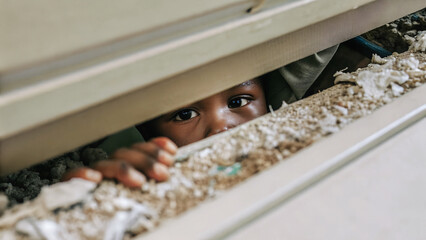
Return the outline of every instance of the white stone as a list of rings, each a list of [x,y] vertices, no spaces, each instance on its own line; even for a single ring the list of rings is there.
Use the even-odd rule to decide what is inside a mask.
[[[394,96],[398,96],[402,94],[404,92],[404,88],[394,83],[391,83],[391,86],[392,92]]]
[[[134,200],[124,197],[117,197],[119,198],[114,198],[112,201],[116,209],[121,210],[128,210],[132,208],[135,204],[137,204]]]
[[[182,176],[180,179],[180,180],[182,184],[183,185],[187,188],[191,189],[192,187],[193,189],[193,184],[194,186],[193,182]],[[205,170],[206,172],[208,171],[206,170]]]
[[[63,182],[52,185],[51,186],[43,187],[40,194],[37,198],[41,200],[42,204],[49,210],[53,210],[59,208],[66,208],[74,204],[81,202],[86,199],[90,192],[94,190],[97,184],[93,182],[88,181],[81,179],[75,178],[65,182]]]
[[[378,55],[377,54],[373,54],[372,57],[371,62],[373,63],[384,64],[388,62],[388,60],[384,58],[382,58]]]
[[[389,76],[390,82],[394,82],[400,84],[402,84],[409,80],[409,77],[407,73],[400,71],[389,71]]]
[[[145,223],[147,227],[150,224],[146,224],[148,220],[152,222],[157,220],[158,216],[156,212],[149,208],[144,205],[137,203],[135,203],[130,211],[118,211],[110,221],[106,227],[106,229],[103,240],[119,240],[123,239],[125,232],[130,229],[137,229],[137,226],[134,226],[135,224]],[[139,221],[140,217],[144,220]]]
[[[194,197],[199,198],[203,196],[202,192],[198,189],[195,189],[193,193],[194,193]]]
[[[30,239],[39,240],[53,240],[62,239],[63,234],[61,234],[61,230],[60,226],[56,223],[50,220],[41,220],[39,221],[32,218],[27,218],[18,222],[15,227],[15,230],[20,233],[27,235]]]
[[[348,109],[344,107],[336,105],[334,105],[334,108],[344,115],[345,116],[347,116],[348,112]]]
[[[333,133],[338,131],[340,129],[336,126],[337,120],[337,118],[326,109],[327,108],[322,107],[322,113],[326,116],[318,122],[321,128],[324,133]]]
[[[389,86],[391,82],[396,82],[394,83],[402,84],[406,82],[410,77],[405,72],[386,69],[380,72],[364,71],[359,73],[356,79],[356,83],[364,89],[365,95],[374,99],[378,99],[384,97],[385,90]]]
[[[14,206],[14,207],[7,210],[5,212],[1,217],[0,220],[0,228],[6,228],[15,225],[15,223],[24,218],[35,215],[41,211],[43,211],[46,209],[38,207],[31,201],[29,201],[22,204]]]
[[[113,218],[108,224],[106,227],[106,231],[105,231],[103,239],[106,240],[119,240],[123,239],[127,226],[126,225],[128,221],[129,217],[129,213],[125,211],[120,211],[115,214]]]
[[[208,157],[211,153],[211,149],[207,148],[199,152],[199,157],[202,158]]]
[[[155,224],[151,221],[145,218],[140,218],[127,230],[130,231],[132,233],[136,234],[141,232],[146,229],[146,230],[150,231],[151,230],[155,227]]]
[[[107,201],[109,202],[104,201],[101,205],[100,209],[101,207],[101,211],[102,210],[105,212],[110,214],[114,212],[115,208],[114,210],[114,206],[111,202]]]
[[[337,72],[332,76],[335,77],[336,77],[334,81],[335,84],[343,82],[355,82],[355,79],[353,75],[348,73],[338,72]]]
[[[82,227],[82,231],[85,237],[91,239],[95,239],[99,234],[98,229],[94,226],[90,224],[83,224]]]
[[[402,70],[418,70],[419,64],[420,63],[419,60],[418,60],[412,56],[406,59],[402,59],[398,61],[398,68],[400,68]]]
[[[419,78],[423,76],[426,76],[426,71],[423,71],[419,69],[415,70],[407,70],[407,73],[411,79]]]
[[[410,46],[410,50],[417,52],[421,52],[419,51],[425,52],[426,50],[426,31],[422,31],[424,32],[419,32],[416,38],[418,40]]]

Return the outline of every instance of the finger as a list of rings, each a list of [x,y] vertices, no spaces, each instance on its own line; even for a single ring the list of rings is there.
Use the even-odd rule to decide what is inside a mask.
[[[107,178],[112,178],[116,179],[124,185],[130,187],[141,187],[146,181],[145,176],[140,172],[135,169],[126,162],[122,161],[103,160],[96,163],[94,166],[95,169],[102,173],[103,176]]]
[[[174,160],[171,154],[161,148],[156,144],[152,142],[147,142],[145,143],[137,143],[132,146],[133,149],[136,149],[141,152],[147,154],[158,161],[158,162],[162,163],[167,166],[169,166],[173,165],[174,161]]]
[[[175,155],[178,149],[177,145],[167,137],[158,137],[150,140],[150,142],[152,142],[167,152],[172,155]]]
[[[115,151],[111,157],[113,159],[121,160],[126,162],[137,169],[146,172],[149,168],[150,170],[156,161],[155,158],[151,157],[150,155],[135,149],[131,149],[123,148],[116,151]]]
[[[149,169],[148,169],[146,173],[149,177],[154,179],[158,181],[167,181],[170,175],[168,169],[168,167],[161,163],[157,162],[151,167],[153,168]]]
[[[149,155],[134,149],[123,149],[125,148],[117,150],[113,155],[112,158],[119,161],[123,161],[140,170],[144,173],[149,177],[154,179],[158,181],[164,181],[168,179],[169,175],[168,169],[164,164],[157,162],[154,158]]]
[[[99,172],[95,170],[85,167],[80,167],[82,168],[77,168],[70,171],[66,172],[62,178],[62,181],[67,181],[73,178],[80,178],[97,183],[99,183],[102,179],[102,174]]]

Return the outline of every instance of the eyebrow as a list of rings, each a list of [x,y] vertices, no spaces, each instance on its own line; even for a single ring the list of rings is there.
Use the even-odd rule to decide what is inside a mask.
[[[255,84],[256,84],[256,82],[252,80],[247,80],[249,81],[246,81],[238,85],[233,87],[234,88],[249,86]]]

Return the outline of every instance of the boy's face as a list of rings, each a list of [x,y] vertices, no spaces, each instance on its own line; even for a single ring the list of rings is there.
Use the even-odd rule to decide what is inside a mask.
[[[267,113],[266,103],[263,89],[259,80],[250,80],[239,85],[192,104],[188,105],[177,110],[166,114],[154,120],[152,126],[158,136],[165,136],[169,138],[179,146],[186,145],[227,130]]]

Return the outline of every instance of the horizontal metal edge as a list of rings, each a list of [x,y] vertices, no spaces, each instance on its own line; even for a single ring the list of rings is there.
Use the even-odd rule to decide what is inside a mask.
[[[78,112],[13,136],[3,138],[0,142],[0,173],[5,174],[40,162],[93,141],[137,123],[215,93],[251,78],[255,77],[288,63],[358,35],[370,29],[406,14],[418,5],[405,8],[397,7],[387,1],[377,1],[375,5],[367,5],[356,10],[329,19],[261,44],[160,82],[92,107],[83,111]],[[376,14],[377,8],[382,9],[391,14],[385,18]],[[367,15],[369,21],[359,21],[359,19],[366,19]],[[283,51],[287,54],[276,54]],[[152,108],[154,102],[156,107]]]
[[[216,199],[204,203],[179,217],[166,221],[157,229],[150,233],[141,236],[136,239],[163,239],[168,236],[173,236],[179,239],[222,239],[228,237],[251,222],[261,218],[276,207],[283,206],[286,202],[314,185],[323,179],[329,176],[360,156],[426,116],[426,84],[408,93],[369,115],[350,124],[337,133],[327,137],[308,147],[285,161],[250,178],[224,193]],[[191,231],[187,231],[190,225]]]
[[[364,0],[328,5],[335,0],[326,0],[318,1],[305,0],[293,2],[257,13],[237,20],[153,47],[92,66],[88,68],[82,67],[82,69],[30,87],[0,95],[0,115],[2,116],[0,124],[0,138],[4,138],[35,127],[61,117],[74,113],[135,90],[153,84],[183,71],[193,68],[274,38],[346,11],[368,0]],[[314,9],[324,9],[324,11],[314,11]]]
[[[41,0],[36,2],[25,0],[21,1],[2,1],[0,12],[0,26],[3,36],[0,42],[0,51],[3,55],[0,59],[0,72],[4,73],[36,65],[53,59],[57,60],[67,54],[75,54],[81,51],[90,50],[94,47],[120,40],[139,34],[149,33],[158,29],[165,28],[188,19],[198,19],[198,16],[207,15],[213,12],[219,12],[232,6],[254,4],[255,0],[218,0],[214,1],[204,0],[182,0],[178,2],[166,0],[146,1],[123,1],[119,3],[112,0],[96,0],[88,2],[83,0],[78,0],[70,2],[60,2],[52,0]]]

